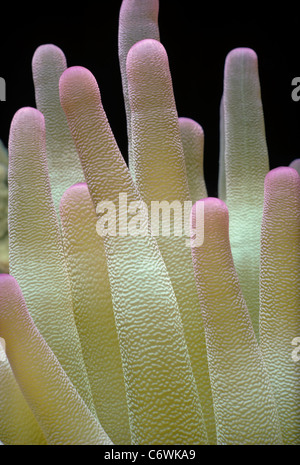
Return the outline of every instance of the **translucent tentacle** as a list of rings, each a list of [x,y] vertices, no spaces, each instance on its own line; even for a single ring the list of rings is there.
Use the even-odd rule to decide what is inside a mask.
[[[271,388],[268,375],[253,329],[248,310],[241,291],[231,254],[228,231],[228,211],[226,205],[221,200],[213,198],[204,199],[204,242],[202,246],[192,248],[195,273],[199,295],[202,305],[207,347],[209,367],[213,394],[218,444],[281,444],[281,439],[280,429],[276,407]],[[192,209],[192,228],[197,230],[197,203]]]
[[[21,288],[29,311],[36,325],[44,338],[53,351],[72,382],[87,404],[89,408],[94,409],[87,375],[82,355],[80,342],[74,318],[70,284],[64,257],[63,246],[56,213],[51,195],[45,149],[45,128],[43,115],[37,110],[33,108],[22,108],[15,114],[11,126],[9,141],[9,236],[10,272],[17,280]]]
[[[148,38],[159,40],[158,16],[159,4],[159,0],[123,0],[120,11],[119,22],[119,35],[118,39],[119,59],[125,107],[127,123],[128,145],[128,162],[132,177],[135,178],[134,158],[131,145],[131,113],[128,95],[128,88],[126,66],[127,55],[131,47],[138,41]]]
[[[79,158],[71,135],[68,127],[65,115],[61,107],[59,97],[59,78],[67,66],[65,55],[60,48],[52,44],[46,44],[38,47],[35,52],[33,57],[32,64],[33,77],[37,109],[44,115],[46,130],[46,148],[52,198],[59,218],[59,202],[65,190],[74,184],[80,182],[84,182],[84,177]]]
[[[224,125],[225,145],[224,149],[226,188],[226,203],[228,207],[230,216],[230,240],[233,257],[243,293],[251,316],[255,332],[258,338],[259,292],[260,231],[263,207],[264,185],[264,179],[269,169],[268,155],[266,143],[264,121],[258,72],[257,57],[253,50],[246,48],[239,48],[231,51],[226,58],[224,77],[224,91],[223,95],[224,109]]]
[[[265,180],[265,200],[262,227],[261,250],[261,271],[260,282],[261,286],[260,303],[260,345],[270,376],[278,408],[284,442],[288,444],[300,444],[300,357],[296,355],[300,352],[297,346],[300,342],[300,177],[294,169],[286,167],[281,167],[270,171]]]
[[[0,336],[0,409],[1,413],[0,418],[0,436],[6,445],[40,445],[47,444],[46,440],[42,431],[26,401],[15,378],[5,352],[5,341]],[[2,279],[0,275],[0,280]]]
[[[198,389],[208,433],[210,443],[215,441],[215,431],[213,409],[207,362],[205,339],[200,307],[194,276],[189,242],[186,238],[190,230],[176,233],[176,227],[183,226],[183,217],[187,210],[185,202],[191,202],[177,113],[167,55],[163,46],[158,41],[147,39],[134,44],[127,57],[127,69],[132,129],[132,148],[135,159],[136,184],[143,200],[151,210],[152,230],[157,222],[157,229],[163,227],[170,217],[154,219],[153,202],[169,202],[170,206],[174,201],[174,226],[170,224],[170,232],[161,230],[156,231],[158,245],[168,270],[179,306],[184,327],[185,336]],[[196,123],[192,123],[194,130]],[[199,127],[197,130],[199,138]]]
[[[60,210],[64,246],[71,284],[75,319],[81,341],[83,354],[90,382],[94,402],[98,417],[106,432],[115,444],[130,444],[130,436],[127,404],[120,351],[114,317],[110,286],[103,240],[97,233],[96,228],[97,216],[86,184],[77,184],[66,191],[61,199]]]
[[[141,220],[144,235],[105,235],[104,240],[116,322],[120,344],[128,403],[132,444],[174,444],[179,443],[194,444],[206,442],[206,438],[200,405],[183,332],[182,324],[176,301],[168,275],[154,239],[148,233],[147,215],[143,214]],[[115,141],[102,106],[99,90],[94,77],[88,70],[80,67],[73,67],[64,72],[60,82],[61,101],[78,149],[91,195],[101,220],[101,201],[111,201],[113,206],[118,206],[120,193],[126,194],[128,202],[140,200],[132,179]],[[120,218],[116,226],[120,226]]]
[[[9,275],[1,275],[0,284],[0,322],[1,334],[6,341],[7,355],[19,385],[45,436],[48,444],[57,445],[104,444],[111,444],[110,440],[99,423],[87,407],[72,384],[53,353],[37,329],[28,311],[20,288],[15,279]]]
[[[181,117],[179,119],[179,125],[180,133],[183,149],[184,157],[191,200],[194,204],[198,200],[207,197],[207,193],[204,176],[203,167],[203,157],[204,135],[202,127],[195,121],[189,118]]]

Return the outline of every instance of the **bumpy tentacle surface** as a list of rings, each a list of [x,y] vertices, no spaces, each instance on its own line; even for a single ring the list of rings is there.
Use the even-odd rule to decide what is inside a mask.
[[[181,210],[179,221],[183,226],[183,219],[185,203],[191,201],[189,190],[175,102],[167,55],[163,46],[159,42],[152,39],[146,39],[137,43],[131,48],[127,58],[127,69],[129,96],[131,111],[131,121],[132,149],[135,160],[136,183],[143,200],[151,210],[153,221],[152,202],[168,201],[178,203]],[[210,442],[214,442],[215,436],[214,418],[210,385],[207,362],[205,338],[200,308],[194,276],[189,241],[187,246],[186,235],[189,231],[177,236],[175,230],[178,223],[170,228],[170,236],[165,237],[161,231],[157,237],[157,242],[169,273],[179,306],[192,365],[197,384]],[[195,123],[189,123],[189,133],[192,125],[198,139],[199,129]],[[154,225],[152,220],[152,231]]]
[[[204,132],[201,126],[195,121],[189,118],[183,117],[179,117],[179,127],[183,150],[187,177],[191,200],[194,204],[198,200],[207,197],[207,192],[204,178],[203,165]]]
[[[46,44],[38,47],[34,54],[32,62],[32,67],[36,101],[37,109],[45,116],[46,134],[46,147],[52,198],[59,218],[59,202],[65,190],[73,184],[84,181],[84,177],[79,158],[71,135],[68,127],[65,115],[61,107],[59,97],[59,78],[67,66],[64,54],[60,48],[52,44]]]
[[[22,393],[13,373],[5,352],[5,343],[4,339],[0,338],[0,409],[1,413],[0,418],[0,435],[5,444],[10,445],[42,445],[46,444],[45,437],[38,424]],[[0,274],[0,281],[3,279]]]
[[[296,355],[300,352],[297,346],[300,342],[300,177],[294,169],[287,167],[280,167],[269,172],[265,181],[265,200],[262,227],[261,252],[261,271],[260,320],[261,348],[270,376],[277,404],[284,442],[288,444],[300,444],[300,357]]]
[[[265,132],[256,54],[251,49],[239,48],[230,52],[226,59],[224,77],[224,92],[223,96],[224,110],[224,151],[226,190],[226,203],[228,207],[230,216],[230,241],[234,261],[238,274],[241,286],[251,317],[256,335],[258,336],[259,292],[260,231],[263,207],[264,185],[264,179],[269,169]]]
[[[131,47],[137,42],[147,38],[151,38],[156,40],[160,39],[158,24],[158,20],[159,0],[124,0],[121,6],[119,20],[119,35],[118,42],[120,69],[121,73],[123,91],[127,123],[128,145],[128,162],[131,175],[135,178],[134,158],[131,146],[131,112],[128,95],[128,88],[126,66],[127,55]]]
[[[148,234],[137,236],[107,234],[104,239],[116,324],[120,345],[128,403],[132,444],[197,444],[206,442],[206,435],[203,423],[201,408],[186,346],[181,320],[173,290],[165,267],[154,239]],[[118,206],[120,192],[126,194],[128,202],[140,200],[129,172],[116,144],[102,106],[99,90],[94,76],[86,69],[79,67],[73,67],[65,71],[60,81],[61,101],[72,133],[75,140],[92,198],[101,219],[101,201],[112,201],[114,206]],[[141,219],[142,230],[147,232],[147,220],[144,213]],[[116,225],[120,227],[120,218]]]
[[[228,231],[228,211],[226,205],[221,200],[213,198],[204,199],[204,242],[202,246],[192,248],[194,266],[200,301],[202,305],[207,345],[209,367],[213,394],[218,444],[277,444],[281,442],[280,428],[275,404],[269,380],[253,329],[249,313],[243,298],[231,254]],[[192,211],[192,228],[196,229],[196,203]]]
[[[6,234],[7,234],[8,228],[7,220],[8,208],[8,197],[7,174],[7,170],[8,172],[7,165],[5,165],[0,163],[0,239],[1,241]]]
[[[183,150],[181,141],[177,113],[167,55],[163,45],[152,39],[146,39],[137,43],[131,48],[127,58],[127,74],[131,112],[132,146],[135,158],[136,174],[136,181],[142,197],[146,202],[163,198],[167,200],[190,200]]]
[[[119,57],[127,120],[129,169],[122,158],[106,118],[96,80],[89,71],[78,66],[67,70],[64,53],[51,43],[37,48],[32,65],[38,110],[26,107],[15,114],[10,131],[9,201],[10,275],[0,275],[0,412],[0,444],[207,444],[300,444],[300,176],[299,158],[286,167],[269,172],[269,168],[256,56],[252,49],[238,48],[227,55],[220,112],[219,199],[208,198],[203,175],[203,131],[199,124],[187,118],[178,118],[166,52],[159,42],[158,0],[123,0],[119,20]],[[175,223],[167,235],[157,235],[149,221],[153,200],[163,208],[174,207],[174,222],[179,206],[182,235]],[[0,221],[7,194],[7,153],[0,140],[0,202]],[[192,242],[186,240],[186,212],[181,209],[195,202],[191,218]],[[0,252],[8,248],[7,235],[0,242]],[[165,219],[155,217],[161,229]],[[204,205],[204,220],[197,221]],[[195,245],[204,232],[204,243]]]
[[[59,363],[57,359],[37,329],[27,309],[25,301],[20,288],[15,279],[9,275],[1,275],[0,284],[0,331],[6,342],[7,355],[17,381],[43,432],[48,444],[76,445],[85,444],[112,444],[106,433],[81,398]]]
[[[37,110],[33,108],[22,108],[15,114],[11,126],[9,142],[9,234],[10,272],[17,280],[21,288],[29,311],[35,323],[42,335],[57,357],[62,366],[89,408],[94,409],[87,375],[82,355],[80,342],[74,318],[70,284],[65,263],[63,247],[56,212],[51,196],[45,149],[45,128],[43,115]]]
[[[7,149],[0,139],[0,273],[8,273],[8,265],[9,261],[8,250],[8,226],[7,222],[8,208],[8,191],[7,182],[8,160],[8,156]]]
[[[61,200],[60,211],[64,246],[71,284],[75,319],[81,341],[83,354],[90,382],[94,402],[98,417],[102,426],[115,444],[130,444],[130,435],[127,404],[120,351],[115,324],[112,301],[103,240],[97,233],[96,228],[97,216],[86,184],[77,184],[66,191]]]

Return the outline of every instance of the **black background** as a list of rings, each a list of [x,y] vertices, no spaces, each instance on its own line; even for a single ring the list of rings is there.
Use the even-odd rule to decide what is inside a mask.
[[[293,77],[300,76],[300,25],[297,12],[291,8],[284,17],[281,3],[278,7],[281,11],[265,11],[254,5],[240,4],[232,13],[227,9],[221,10],[217,3],[212,3],[205,7],[198,1],[161,0],[159,18],[161,40],[168,53],[177,107],[179,116],[191,117],[201,124],[205,133],[205,159],[204,166],[209,195],[217,195],[218,158],[219,148],[219,104],[222,93],[224,61],[228,52],[236,47],[252,47],[258,55],[262,97],[271,168],[281,165],[287,165],[295,158],[300,158],[300,102],[294,102],[291,97]],[[34,51],[40,44],[53,43],[61,48],[66,55],[68,66],[79,65],[87,67],[95,75],[100,88],[103,104],[119,146],[127,161],[126,126],[118,58],[118,19],[121,0],[111,0],[95,3],[91,6],[73,4],[73,8],[63,14],[47,3],[30,15],[22,15],[18,6],[18,15],[11,13],[2,20],[0,75],[6,80],[6,102],[0,102],[0,137],[7,145],[10,123],[13,115],[21,106],[35,106],[34,92],[31,70],[31,62]]]

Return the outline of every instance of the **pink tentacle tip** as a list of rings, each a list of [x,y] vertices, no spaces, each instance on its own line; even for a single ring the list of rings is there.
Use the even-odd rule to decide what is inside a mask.
[[[32,60],[32,64],[33,68],[34,68],[40,64],[40,60],[48,59],[54,57],[60,58],[66,64],[66,60],[63,52],[59,47],[54,44],[50,43],[46,43],[48,44],[43,44],[37,47],[37,48],[34,53]]]
[[[13,121],[25,119],[27,120],[28,118],[33,119],[40,120],[44,120],[44,117],[42,113],[34,107],[27,106],[19,109],[18,109],[14,115]]]
[[[229,52],[226,58],[226,63],[233,62],[231,61],[236,61],[236,63],[242,63],[242,58],[246,57],[249,61],[251,59],[255,62],[257,62],[257,56],[256,52],[252,49],[247,47],[239,47],[234,49]]]
[[[130,49],[128,53],[127,60],[127,66],[130,66],[132,62],[148,60],[146,58],[155,54],[157,56],[161,56],[167,59],[167,54],[165,49],[163,45],[158,40],[154,39],[142,39],[134,44]]]
[[[204,209],[205,215],[208,214],[213,214],[214,216],[219,215],[228,216],[228,209],[226,204],[221,199],[214,197],[208,197],[198,201],[193,205],[192,210],[192,214],[191,216],[193,219],[196,214],[197,209],[201,204],[202,202],[204,205]]]
[[[275,168],[268,172],[265,178],[265,188],[271,187],[271,186],[275,185],[279,185],[291,182],[296,182],[297,184],[300,180],[300,177],[298,173],[295,169],[291,167],[282,166],[280,167]]]
[[[89,192],[89,190],[87,184],[83,182],[80,183],[78,183],[74,184],[68,188],[66,189],[61,198],[60,203],[60,208],[64,208],[63,207],[66,201],[67,202],[69,197],[72,197],[73,193],[78,194],[82,193],[83,192]]]
[[[14,153],[15,147],[15,141],[21,139],[19,138],[25,137],[29,140],[34,140],[34,134],[37,130],[45,139],[45,124],[44,115],[40,111],[35,108],[27,106],[29,107],[23,107],[16,111],[11,122],[9,136],[8,148],[10,154]]]
[[[192,230],[196,230],[202,227],[204,233],[213,227],[216,232],[220,231],[226,235],[228,234],[228,226],[229,222],[228,211],[227,205],[221,200],[219,198],[211,197],[206,198],[198,201],[193,205],[190,218],[190,222]]]
[[[83,101],[96,92],[98,97],[100,97],[100,94],[97,82],[93,74],[87,68],[80,66],[73,66],[66,69],[62,74],[59,81],[59,88],[60,98],[62,106],[63,106],[72,102],[74,103],[78,103],[78,101]]]
[[[0,295],[1,295],[3,291],[3,296],[5,293],[5,291],[9,290],[9,288],[19,289],[19,286],[17,281],[12,275],[4,273],[0,273]]]

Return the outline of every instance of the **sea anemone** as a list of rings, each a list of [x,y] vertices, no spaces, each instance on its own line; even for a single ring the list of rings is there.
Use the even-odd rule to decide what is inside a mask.
[[[194,119],[178,117],[166,50],[159,40],[157,0],[123,0],[119,24],[119,56],[127,121],[129,166],[125,163],[107,119],[95,77],[84,66],[67,67],[63,52],[51,43],[37,48],[32,63],[37,108],[25,107],[16,112],[10,127],[8,182],[9,274],[0,274],[0,438],[3,444],[189,444],[300,444],[300,397],[298,345],[300,341],[300,179],[296,162],[290,167],[269,168],[256,52],[247,48],[232,49],[225,61],[223,98],[220,107],[220,149],[219,198],[208,197],[203,172],[203,129]],[[161,218],[153,225],[148,214],[153,202],[171,206],[191,206],[183,222],[190,227],[179,235],[174,223],[167,235],[161,234],[165,219]],[[127,204],[120,205],[120,193]],[[105,234],[98,233],[105,222]]]

